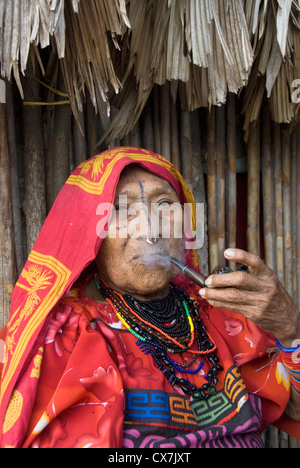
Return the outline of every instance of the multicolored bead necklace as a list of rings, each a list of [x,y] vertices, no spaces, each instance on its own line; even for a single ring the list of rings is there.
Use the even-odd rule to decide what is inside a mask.
[[[194,399],[206,399],[216,391],[217,377],[217,372],[223,369],[219,366],[216,351],[216,346],[203,324],[194,301],[174,284],[170,284],[170,292],[166,298],[148,301],[140,301],[127,294],[123,295],[112,289],[101,279],[96,274],[95,282],[98,289],[102,295],[111,306],[115,313],[126,329],[138,339],[136,343],[145,354],[151,354],[158,367],[173,386],[177,385],[187,394],[192,395]],[[205,378],[208,382],[199,389],[187,380],[175,376],[176,371],[186,374],[197,374],[202,368],[206,359],[210,367]],[[191,354],[193,358],[186,364],[181,364],[170,358],[169,354],[181,354],[185,352]],[[201,363],[194,369],[190,368],[201,355]]]

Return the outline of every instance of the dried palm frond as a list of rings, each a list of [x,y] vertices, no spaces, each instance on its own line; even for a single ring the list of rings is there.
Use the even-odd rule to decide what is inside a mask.
[[[125,27],[130,27],[126,11],[125,0],[93,0],[88,2],[84,0],[12,0],[0,1],[0,66],[1,76],[11,78],[12,70],[23,98],[19,72],[25,73],[31,44],[44,48],[50,46],[52,37],[54,37],[58,58],[62,60],[65,81],[73,112],[77,112],[76,106],[80,109],[81,101],[77,90],[84,82],[89,89],[95,109],[104,104],[97,101],[97,95],[101,96],[103,102],[108,102],[108,90],[111,85],[116,93],[120,92],[121,84],[116,76],[110,55],[110,42],[112,41],[115,47],[119,47],[116,37],[123,34]]]
[[[256,0],[252,2],[245,2],[245,13],[252,36],[255,59],[249,81],[245,91],[244,103],[245,121],[244,129],[247,137],[250,123],[257,120],[260,112],[263,97],[265,92],[268,98],[272,119],[279,123],[290,123],[297,118],[299,105],[292,101],[293,85],[294,81],[300,77],[300,53],[299,32],[300,6],[299,1],[267,0]]]
[[[31,45],[38,55],[38,48],[54,46],[61,61],[67,93],[75,118],[82,105],[79,89],[85,87],[88,91],[96,112],[100,115],[107,142],[124,136],[134,127],[155,84],[162,85],[169,83],[174,100],[179,95],[183,109],[192,110],[202,106],[221,105],[226,101],[228,93],[237,93],[246,87],[245,98],[246,132],[250,122],[257,119],[264,93],[268,95],[272,117],[278,122],[290,122],[299,116],[298,106],[291,102],[292,81],[299,78],[299,56],[300,0],[21,0],[7,0],[0,2],[0,70],[2,76],[10,78],[13,73],[22,95],[20,74],[25,72]],[[110,123],[109,110],[110,101],[120,109]]]
[[[65,50],[65,29],[64,6],[64,0],[39,0],[38,2],[33,0],[24,0],[21,2],[17,0],[9,0],[0,2],[0,59],[1,75],[10,79],[12,70],[22,96],[23,94],[19,72],[23,73],[26,69],[31,42],[44,48],[50,45],[50,37],[54,35],[56,42],[58,57],[63,57]]]
[[[130,0],[127,4],[129,8],[129,19],[132,26],[131,38],[127,68],[124,73],[125,80],[132,72],[136,78],[137,89],[136,93],[137,99],[134,106],[133,93],[130,91],[123,101],[129,112],[124,129],[121,124],[124,119],[124,108],[117,114],[102,138],[109,142],[114,138],[122,138],[128,130],[133,128],[155,83],[163,86],[166,82],[178,82],[183,108],[191,110],[201,106],[219,105],[225,102],[228,91],[236,93],[247,83],[253,60],[253,54],[244,13],[242,0],[162,0]],[[126,83],[122,80],[124,86],[123,95],[127,90]],[[177,86],[172,86],[175,98]]]
[[[66,0],[65,16],[68,33],[66,37],[66,52],[62,62],[66,86],[73,112],[76,116],[77,109],[81,109],[81,98],[78,92],[80,86],[87,86],[93,105],[102,118],[103,125],[107,126],[109,121],[108,116],[110,111],[108,95],[111,85],[115,93],[119,93],[122,85],[116,74],[110,51],[110,42],[112,41],[115,47],[120,48],[116,36],[121,36],[126,28],[130,26],[125,9],[125,5],[123,0],[80,1],[75,10],[71,6],[71,0]],[[110,30],[111,40],[106,32]]]

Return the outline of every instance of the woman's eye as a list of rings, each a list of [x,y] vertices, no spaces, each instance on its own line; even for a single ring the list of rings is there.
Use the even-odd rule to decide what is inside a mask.
[[[159,203],[158,201],[158,205],[161,206],[166,206],[171,204],[172,202],[168,200],[161,200]]]

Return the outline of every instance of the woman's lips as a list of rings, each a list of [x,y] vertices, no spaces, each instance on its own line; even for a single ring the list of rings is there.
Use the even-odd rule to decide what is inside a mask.
[[[155,270],[153,269],[157,268],[161,268],[168,269],[173,266],[172,265],[168,258],[164,256],[163,252],[159,251],[155,251],[157,252],[147,253],[140,253],[136,254],[133,256],[131,261],[134,262],[142,264],[149,269]]]

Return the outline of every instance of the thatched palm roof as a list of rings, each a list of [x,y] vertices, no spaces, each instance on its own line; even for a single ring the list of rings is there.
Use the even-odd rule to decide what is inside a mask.
[[[1,75],[9,79],[13,75],[22,94],[20,75],[25,72],[31,44],[38,55],[38,50],[49,46],[56,50],[63,67],[65,83],[74,115],[82,105],[83,94],[78,91],[82,85],[88,90],[95,108],[102,116],[109,111],[109,103],[113,101],[120,111],[111,123],[103,117],[102,122],[107,129],[105,136],[108,140],[122,137],[132,129],[145,105],[154,85],[170,82],[174,99],[179,93],[182,107],[189,110],[225,103],[228,92],[236,93],[245,88],[245,128],[258,117],[264,92],[268,95],[272,117],[275,121],[290,123],[298,118],[298,106],[291,98],[296,79],[300,79],[300,0],[20,0],[0,0],[0,55]]]

